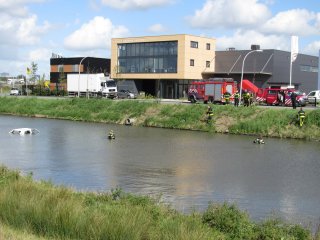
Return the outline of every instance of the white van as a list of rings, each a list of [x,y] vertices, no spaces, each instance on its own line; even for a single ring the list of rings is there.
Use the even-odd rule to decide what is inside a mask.
[[[317,103],[320,102],[320,90],[315,90],[313,91],[312,91],[307,95],[308,103],[313,104],[314,104],[316,99]]]

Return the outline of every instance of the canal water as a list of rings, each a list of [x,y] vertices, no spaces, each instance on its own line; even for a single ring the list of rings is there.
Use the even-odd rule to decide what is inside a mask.
[[[254,144],[252,136],[223,135],[189,131],[134,127],[117,125],[5,116],[0,116],[0,163],[12,168],[33,173],[35,179],[51,180],[54,184],[61,184],[85,191],[107,191],[119,187],[125,191],[137,194],[146,194],[159,197],[180,211],[189,212],[193,209],[204,211],[210,202],[223,202],[236,203],[242,210],[246,210],[253,219],[262,220],[271,215],[276,215],[292,222],[313,226],[319,224],[320,210],[319,202],[320,196],[320,146],[318,142],[310,142],[298,140],[265,139],[265,145]],[[12,129],[22,127],[36,128],[41,132],[36,135],[18,136],[7,133]],[[107,132],[112,129],[116,135],[116,140],[107,140]]]

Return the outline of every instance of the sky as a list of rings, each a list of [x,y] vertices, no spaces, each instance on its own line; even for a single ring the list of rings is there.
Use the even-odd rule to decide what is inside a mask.
[[[31,67],[32,62],[38,64],[38,74],[49,79],[50,69],[50,59],[52,53],[67,57],[96,57],[111,58],[111,38],[182,34],[187,34],[208,37],[216,39],[216,50],[224,50],[233,46],[236,50],[250,49],[252,44],[259,45],[261,49],[273,49],[291,51],[291,35],[299,36],[299,53],[318,56],[320,47],[320,0],[0,0],[0,73],[7,72],[12,76],[25,75],[27,67]]]

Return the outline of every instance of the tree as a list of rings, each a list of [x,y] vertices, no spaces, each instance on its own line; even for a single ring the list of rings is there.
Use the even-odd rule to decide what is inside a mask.
[[[32,62],[31,65],[31,74],[30,81],[35,82],[38,68],[38,64],[34,62]]]

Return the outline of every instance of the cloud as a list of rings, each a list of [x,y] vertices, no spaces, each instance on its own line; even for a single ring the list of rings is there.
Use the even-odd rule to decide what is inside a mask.
[[[29,52],[29,57],[30,61],[35,61],[33,62],[42,61],[48,61],[48,59],[50,59],[52,52],[52,51],[46,48],[37,48],[39,49],[35,49]]]
[[[0,0],[0,11],[1,13],[5,13],[9,15],[16,16],[25,16],[28,14],[28,10],[25,4],[32,3],[37,3],[44,2],[44,0],[16,0],[12,1],[4,0]]]
[[[158,33],[165,32],[166,30],[166,28],[161,24],[155,24],[151,26],[148,28],[148,31],[154,33]]]
[[[315,56],[319,56],[320,46],[320,41],[317,41],[313,42],[307,45],[304,50],[304,53],[309,54]]]
[[[262,32],[272,33],[276,33],[292,35],[305,35],[320,34],[320,30],[314,22],[317,20],[317,14],[308,11],[304,9],[295,9],[286,11],[279,13],[272,18],[267,21],[262,27]]]
[[[127,0],[101,0],[102,4],[110,7],[122,10],[135,9],[142,10],[160,6],[164,6],[173,2],[173,0]]]
[[[1,23],[0,28],[0,33],[1,37],[0,40],[0,44],[4,44],[11,45],[15,47],[18,45],[31,45],[39,43],[41,36],[49,30],[52,26],[47,22],[43,22],[41,26],[37,24],[37,16],[28,14],[27,10],[24,6],[20,6],[18,3],[33,2],[20,0],[11,2],[12,1],[8,1],[0,0],[0,13],[1,11],[0,20]]]
[[[260,49],[273,49],[290,50],[290,38],[282,35],[265,35],[259,32],[253,30],[245,31],[238,30],[231,36],[227,36],[217,37],[216,48],[218,50],[225,50],[231,47],[237,48],[235,49],[240,50],[246,50],[251,48],[251,45],[260,45]]]
[[[267,20],[268,20],[271,14],[267,6],[261,3],[258,3],[258,0],[207,0],[202,9],[195,12],[194,16],[188,18],[191,26],[201,28],[239,28],[237,27],[245,28],[254,26],[258,26]]]
[[[64,41],[64,45],[67,49],[74,50],[78,50],[85,51],[97,49],[110,49],[111,45],[111,38],[120,37],[127,35],[129,31],[126,27],[122,26],[114,26],[110,20],[106,18],[100,17],[102,16],[97,16],[92,20],[87,23],[83,24],[80,29],[77,30],[67,37],[66,37]]]

